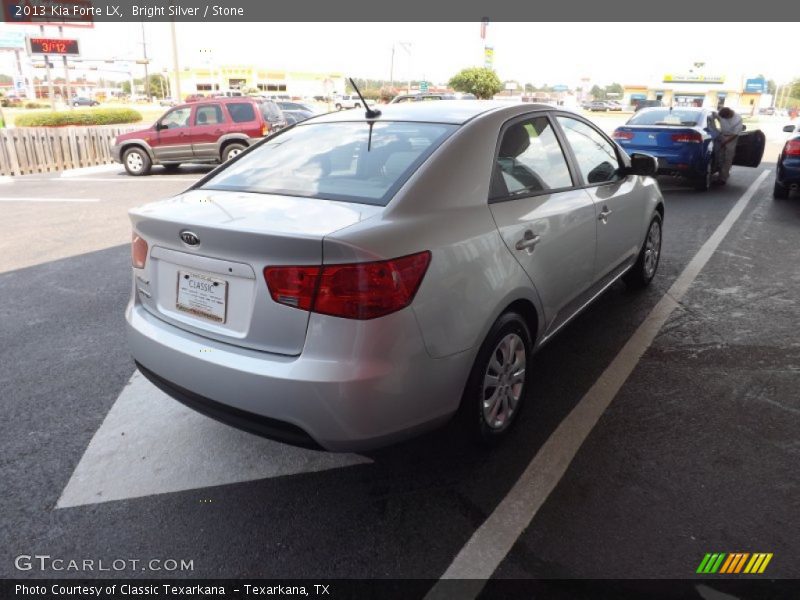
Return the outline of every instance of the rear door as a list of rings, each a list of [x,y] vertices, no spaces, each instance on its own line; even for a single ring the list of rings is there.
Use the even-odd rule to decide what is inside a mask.
[[[226,132],[227,122],[220,103],[203,103],[196,106],[193,121],[194,125],[191,133],[191,139],[193,154],[196,160],[210,160],[219,159],[217,140]]]
[[[568,152],[573,158],[586,192],[593,198],[597,212],[597,253],[593,279],[597,287],[602,287],[630,265],[636,258],[644,233],[641,224],[646,222],[645,212],[647,207],[636,190],[636,176],[620,176],[620,162],[615,145],[598,129],[587,122],[568,115],[558,115],[557,120],[566,142]]]
[[[175,162],[188,161],[193,158],[193,153],[191,139],[191,120],[193,108],[189,106],[175,108],[169,111],[159,120],[158,125],[157,143],[152,145],[154,155],[159,162]]]
[[[763,132],[759,130],[745,131],[738,136],[735,155],[733,163],[735,165],[749,167],[758,167],[763,157],[765,146],[765,136]]]
[[[490,194],[490,208],[501,235],[510,252],[529,275],[542,301],[548,330],[566,319],[571,307],[591,285],[595,258],[596,232],[595,208],[591,197],[584,190],[577,188],[551,120],[545,113],[534,113],[510,121],[501,131]]]

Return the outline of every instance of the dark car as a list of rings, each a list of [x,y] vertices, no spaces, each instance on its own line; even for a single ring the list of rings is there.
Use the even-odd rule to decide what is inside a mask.
[[[175,169],[182,163],[215,163],[224,162],[234,157],[265,136],[286,126],[286,121],[277,105],[269,100],[245,97],[229,98],[210,98],[188,104],[183,104],[169,110],[150,128],[124,134],[117,137],[112,149],[112,155],[117,162],[121,162],[130,175],[146,175],[154,164],[159,164],[169,169]]]
[[[645,108],[634,114],[625,125],[617,128],[614,133],[614,138],[628,153],[635,152],[647,153],[658,158],[658,173],[686,178],[693,183],[696,189],[702,191],[709,189],[714,175],[718,170],[714,149],[714,137],[720,126],[715,112],[705,108],[684,107],[680,108]],[[766,140],[762,131],[755,130],[740,134],[737,144],[734,165],[756,167],[760,164]]]
[[[72,106],[78,107],[79,106],[99,106],[99,102],[93,99],[85,97],[73,97],[71,101]]]
[[[774,185],[773,196],[778,199],[784,199],[789,197],[790,191],[796,191],[800,185],[800,132],[796,126],[792,125],[788,125],[783,128],[784,132],[797,134],[787,140],[778,159],[776,174],[776,180]]]
[[[281,110],[286,120],[288,125],[290,125],[303,121],[316,115],[317,111],[309,105],[297,102],[285,101],[278,101],[276,103]]]

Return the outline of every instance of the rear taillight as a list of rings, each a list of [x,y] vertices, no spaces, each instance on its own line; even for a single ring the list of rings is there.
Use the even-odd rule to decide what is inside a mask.
[[[671,135],[671,139],[673,142],[684,143],[702,143],[702,135],[698,132],[682,132],[680,133],[675,133]]]
[[[613,135],[614,139],[619,140],[631,140],[634,136],[634,132],[619,130],[618,128]]]
[[[800,140],[791,140],[786,143],[784,151],[786,155],[791,156],[796,156],[800,155]]]
[[[134,232],[132,235],[131,254],[132,260],[132,266],[135,268],[144,268],[146,262],[148,250],[148,245],[146,241]]]
[[[365,320],[383,316],[399,310],[409,305],[415,296],[430,262],[431,253],[426,251],[412,255],[384,261],[308,267],[282,266],[264,268],[264,276],[273,300],[279,303],[315,312],[345,318]]]
[[[270,124],[266,122],[265,121],[262,125],[261,131],[262,137],[267,136],[270,132]]]

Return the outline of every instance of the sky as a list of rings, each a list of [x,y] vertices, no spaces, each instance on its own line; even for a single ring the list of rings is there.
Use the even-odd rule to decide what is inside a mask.
[[[495,69],[502,80],[515,80],[522,83],[578,86],[583,77],[594,83],[648,84],[661,78],[664,73],[688,72],[694,62],[705,62],[706,73],[748,77],[762,74],[782,84],[800,75],[800,67],[792,57],[796,56],[796,24],[698,23],[490,23],[486,43],[494,47]],[[483,64],[483,43],[477,23],[176,23],[181,68],[201,65],[201,50],[209,50],[216,64],[255,64],[269,69],[317,72],[340,72],[347,76],[389,79],[394,45],[394,79],[421,79],[443,84],[461,68]],[[142,52],[142,23],[96,23],[92,29],[65,27],[65,34],[79,37],[84,58],[139,57]],[[144,25],[148,56],[153,62],[152,69],[171,68],[170,24],[149,22]],[[12,53],[0,52],[0,73],[13,73]],[[38,29],[16,25],[0,25],[0,32],[6,30],[38,33]]]

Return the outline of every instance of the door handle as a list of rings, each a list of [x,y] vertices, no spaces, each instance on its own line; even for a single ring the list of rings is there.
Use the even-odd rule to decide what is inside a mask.
[[[515,248],[520,251],[525,250],[531,252],[533,249],[539,242],[541,238],[539,235],[534,235],[531,230],[526,230],[523,235],[523,239],[516,241]]]
[[[606,223],[609,215],[610,215],[614,212],[606,207],[608,206],[603,206],[602,210],[601,211],[598,216],[598,220],[599,220],[604,223]]]

